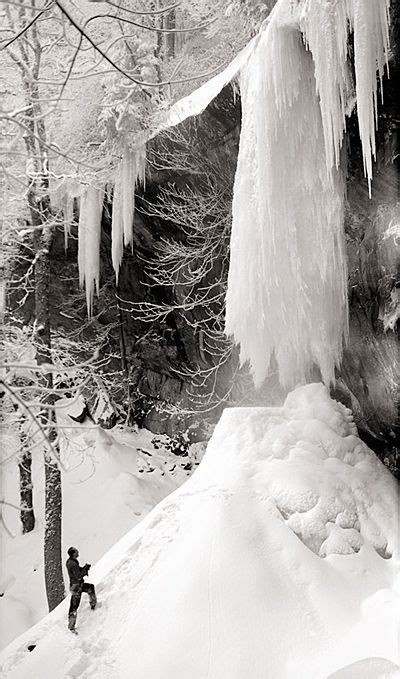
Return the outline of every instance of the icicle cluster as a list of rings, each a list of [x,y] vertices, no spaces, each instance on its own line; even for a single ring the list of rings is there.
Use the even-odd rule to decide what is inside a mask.
[[[107,190],[107,201],[111,199],[110,184],[103,188],[79,185],[77,180],[64,180],[52,188],[52,203],[63,213],[65,248],[67,248],[73,216],[74,199],[79,198],[78,255],[79,278],[81,287],[85,287],[88,315],[92,313],[94,291],[99,289],[101,223],[105,194]],[[138,182],[144,183],[145,177],[146,148],[144,144],[133,150],[125,147],[117,170],[112,197],[112,260],[117,280],[124,246],[132,244],[133,236],[133,223],[135,204],[135,187]]]
[[[122,259],[124,246],[132,245],[133,233],[133,221],[135,205],[135,188],[137,181],[144,182],[145,174],[145,145],[135,150],[125,147],[122,158],[118,168],[114,188],[112,214],[112,261],[117,280]]]
[[[360,134],[368,180],[372,175],[372,156],[375,150],[376,72],[381,76],[388,49],[388,0],[305,0],[295,5],[289,0],[278,0],[267,28],[263,31],[251,57],[241,71],[242,127],[234,191],[230,265],[226,306],[226,332],[240,344],[241,360],[250,362],[255,382],[258,386],[267,375],[272,357],[276,360],[281,383],[288,386],[307,380],[314,365],[318,366],[326,383],[333,382],[335,367],[341,360],[343,342],[348,335],[347,276],[343,228],[344,185],[338,168],[345,124],[349,76],[347,70],[347,43],[349,30],[354,29],[356,85]]]
[[[300,12],[300,27],[306,43],[312,54],[315,67],[316,90],[319,96],[324,133],[326,158],[328,171],[334,165],[339,166],[339,156],[345,128],[345,120],[350,84],[350,76],[348,72],[348,35],[351,30],[354,35],[354,61],[357,110],[360,138],[362,146],[365,173],[368,179],[370,193],[372,177],[372,160],[375,156],[375,131],[377,120],[377,72],[381,83],[385,66],[388,60],[389,42],[389,12],[390,0],[308,0],[303,0]]]
[[[90,186],[82,187],[80,203],[80,210],[78,230],[78,262],[80,287],[85,286],[87,308],[89,317],[92,313],[94,290],[98,294],[99,286],[100,250],[101,228],[101,222],[104,198],[104,190]]]

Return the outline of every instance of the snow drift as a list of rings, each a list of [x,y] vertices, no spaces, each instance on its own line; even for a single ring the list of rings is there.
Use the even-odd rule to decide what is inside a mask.
[[[66,628],[67,601],[3,652],[0,666],[4,679],[95,677],[99,679],[205,679],[321,679],[332,674],[336,677],[396,676],[398,670],[396,613],[399,609],[399,594],[395,587],[399,564],[398,527],[398,502],[395,481],[371,451],[357,437],[350,411],[330,399],[322,384],[314,384],[292,391],[282,408],[225,409],[199,468],[181,488],[171,494],[99,561],[92,573],[102,607],[93,613],[83,601],[78,617],[79,637],[72,636]]]
[[[70,545],[78,545],[84,558],[93,563],[106,553],[112,545],[136,525],[162,499],[182,484],[197,465],[202,453],[202,444],[192,444],[186,457],[178,457],[163,447],[161,436],[153,445],[154,434],[146,430],[124,432],[120,427],[105,431],[89,421],[71,428],[72,421],[69,416],[78,416],[82,409],[82,399],[58,401],[57,416],[64,469],[62,473],[63,495],[62,550],[64,555]],[[36,526],[33,532],[22,536],[19,514],[13,506],[2,506],[2,522],[0,526],[0,547],[1,561],[0,584],[0,650],[45,616],[48,610],[44,582],[43,548],[45,511],[43,458],[40,454],[34,454],[32,465]],[[0,459],[1,489],[3,499],[18,507],[19,501],[19,482],[17,461],[18,441],[15,436],[2,433],[2,447]]]

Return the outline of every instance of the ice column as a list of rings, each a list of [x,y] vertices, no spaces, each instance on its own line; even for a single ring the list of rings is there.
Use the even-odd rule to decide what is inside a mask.
[[[344,187],[339,167],[351,82],[348,70],[348,33],[354,28],[355,69],[358,119],[366,173],[370,183],[375,143],[377,72],[381,78],[388,51],[388,0],[304,0],[298,4],[279,0],[248,62],[241,71],[242,127],[234,189],[230,265],[226,303],[226,332],[240,344],[241,362],[249,360],[256,385],[266,377],[274,355],[281,383],[288,387],[308,380],[314,365],[318,366],[326,384],[334,380],[335,367],[340,363],[343,343],[348,336],[347,275],[343,227],[344,215]]]

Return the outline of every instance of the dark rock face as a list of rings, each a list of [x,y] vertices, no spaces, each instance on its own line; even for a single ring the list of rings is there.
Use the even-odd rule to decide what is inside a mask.
[[[399,139],[400,107],[398,94],[400,90],[400,61],[399,57],[400,33],[400,2],[393,2],[392,7],[391,45],[393,54],[390,63],[390,81],[386,77],[383,84],[384,102],[380,104],[378,119],[377,152],[371,198],[364,178],[355,118],[350,119],[348,132],[349,146],[348,162],[346,231],[349,275],[350,341],[344,353],[337,393],[343,388],[347,391],[361,437],[399,474],[398,447],[399,443],[400,355],[398,339],[399,315],[398,289],[400,284],[399,274],[400,174]]]
[[[340,378],[349,391],[351,405],[360,431],[367,443],[384,457],[390,456],[399,434],[398,410],[400,374],[396,311],[393,299],[398,283],[398,259],[395,238],[390,228],[400,221],[399,183],[399,172],[392,163],[377,172],[371,200],[365,193],[365,181],[355,175],[349,181],[349,207],[346,223],[348,240],[349,274],[350,341],[344,352]]]
[[[190,237],[184,225],[175,223],[160,216],[151,216],[149,206],[157,206],[163,189],[174,187],[178,190],[201,191],[205,181],[206,165],[223,164],[230,180],[221,195],[222,211],[227,218],[230,205],[240,126],[240,107],[229,85],[202,115],[200,120],[189,120],[175,138],[162,140],[163,151],[172,156],[177,153],[188,154],[188,139],[193,160],[182,161],[183,169],[151,169],[144,192],[137,191],[137,207],[134,226],[134,246],[132,252],[125,251],[119,278],[118,295],[123,302],[121,311],[131,392],[136,403],[134,419],[142,425],[157,433],[166,433],[171,436],[190,427],[194,430],[201,419],[196,413],[191,394],[193,390],[192,376],[212,367],[212,359],[203,346],[202,329],[206,312],[201,303],[188,304],[188,296],[193,292],[187,282],[188,273],[186,265],[177,271],[172,284],[159,284],[151,278],[149,260],[157,259],[157,249],[164,238],[189,249]],[[222,236],[219,247],[224,256],[216,257],[212,266],[208,267],[198,287],[215,286],[215,278],[221,278],[223,291],[227,274],[228,235]],[[209,302],[217,315],[222,305]],[[225,389],[218,379],[214,386],[216,391]],[[193,268],[200,263],[193,259]],[[215,420],[220,411],[216,408]]]

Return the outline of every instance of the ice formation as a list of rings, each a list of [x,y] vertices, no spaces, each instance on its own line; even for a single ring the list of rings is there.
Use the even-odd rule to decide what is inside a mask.
[[[68,178],[64,178],[60,181],[51,181],[50,186],[51,202],[53,207],[57,209],[62,217],[62,222],[64,233],[64,245],[66,251],[67,249],[71,230],[71,226],[74,220],[74,200],[80,197],[81,191],[79,184],[75,179]]]
[[[92,313],[94,291],[98,292],[99,280],[101,223],[104,199],[110,200],[110,184],[100,187],[93,185],[79,184],[77,179],[63,181],[52,188],[52,204],[62,212],[64,231],[65,248],[67,248],[73,216],[74,199],[79,198],[78,253],[79,280],[81,287],[85,287],[88,315]],[[127,146],[123,149],[122,158],[117,168],[112,197],[112,259],[117,281],[124,246],[132,244],[133,232],[133,221],[135,205],[135,184],[145,181],[145,144],[132,150]]]
[[[268,372],[271,360],[275,356],[281,382],[286,385],[308,380],[315,365],[319,367],[323,380],[330,383],[341,359],[343,342],[347,336],[347,280],[343,228],[344,185],[339,171],[346,117],[354,105],[352,76],[348,65],[348,36],[354,34],[355,95],[365,172],[371,186],[377,112],[377,73],[381,81],[388,55],[389,43],[388,29],[390,0],[278,0],[272,13],[257,35],[236,57],[224,71],[172,106],[161,125],[149,132],[146,138],[201,112],[229,81],[239,76],[242,99],[243,119],[234,192],[230,267],[226,307],[226,330],[241,347],[241,360],[250,362],[255,382],[260,384]],[[112,259],[117,278],[125,245],[131,244],[135,182],[144,175],[144,143],[135,150],[125,148],[115,181],[112,220]]]
[[[230,267],[226,305],[226,330],[241,347],[241,361],[249,360],[256,384],[260,384],[268,372],[272,356],[276,358],[281,382],[286,385],[308,380],[314,366],[318,366],[325,383],[333,381],[336,366],[340,363],[343,343],[348,334],[347,278],[343,228],[344,190],[340,167],[346,118],[356,103],[365,174],[371,191],[372,163],[375,153],[375,130],[377,119],[377,75],[381,82],[389,50],[389,0],[278,0],[272,13],[257,35],[226,69],[187,97],[174,104],[159,131],[200,113],[230,80],[239,76],[243,111],[239,153],[234,190]],[[354,84],[350,66],[348,43],[350,33],[354,36]]]
[[[63,217],[64,239],[64,247],[67,251],[70,234],[71,225],[74,218],[73,214],[74,202],[74,197],[68,192],[66,192],[63,197],[63,203],[62,207]]]
[[[364,167],[370,186],[372,178],[372,157],[375,157],[375,129],[377,121],[377,83],[376,72],[378,71],[382,92],[382,79],[385,63],[387,66],[389,46],[389,12],[390,0],[353,0],[354,55],[356,78],[356,93],[359,129],[363,152]]]
[[[116,178],[114,188],[112,214],[112,258],[113,266],[117,280],[122,259],[124,246],[132,244],[133,232],[133,220],[135,205],[135,186],[138,181],[144,182],[145,166],[145,145],[132,151],[127,145],[123,152],[122,159],[117,170]]]
[[[83,186],[81,194],[79,222],[78,227],[78,256],[79,278],[81,287],[85,286],[87,310],[90,316],[92,312],[94,290],[98,293],[99,285],[101,223],[104,198],[104,189],[90,186]]]
[[[334,380],[335,367],[340,363],[343,343],[348,331],[346,260],[343,229],[344,189],[339,167],[351,81],[347,64],[348,31],[354,30],[354,57],[358,119],[367,178],[371,182],[377,91],[377,71],[381,78],[388,50],[388,0],[303,1],[295,5],[289,0],[278,0],[267,27],[263,30],[252,54],[240,74],[242,105],[242,127],[234,190],[230,266],[226,304],[226,332],[240,344],[241,362],[249,361],[257,386],[266,377],[273,355],[278,366],[280,381],[287,386],[309,380],[313,366],[318,366],[326,384]]]

